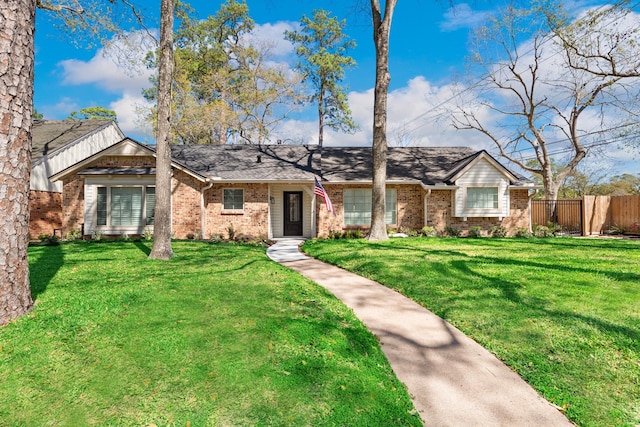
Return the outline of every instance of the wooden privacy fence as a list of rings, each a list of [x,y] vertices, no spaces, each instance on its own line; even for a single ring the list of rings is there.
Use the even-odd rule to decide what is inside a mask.
[[[532,214],[532,225],[546,225],[550,223],[556,224],[561,226],[563,232],[574,234],[582,234],[582,219],[583,214],[582,210],[583,202],[581,199],[562,199],[558,200],[532,200],[532,204],[531,208]]]
[[[532,200],[531,211],[532,225],[546,225],[550,222],[562,226],[563,231],[574,234],[588,235],[609,233],[613,231],[629,233],[640,234],[640,195],[628,195],[624,196],[585,196],[581,199],[571,199],[559,200],[555,203],[548,200]]]

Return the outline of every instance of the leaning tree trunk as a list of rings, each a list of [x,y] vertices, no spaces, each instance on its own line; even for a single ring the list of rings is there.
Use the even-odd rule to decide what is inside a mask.
[[[156,203],[154,227],[154,240],[152,250],[149,257],[156,259],[169,259],[173,257],[171,242],[171,154],[169,144],[169,137],[171,126],[171,86],[173,70],[173,33],[174,11],[174,0],[161,0],[161,20],[160,53],[158,76],[158,119],[156,148],[157,152],[156,159]]]
[[[389,39],[393,10],[397,0],[388,0],[385,4],[384,17],[382,16],[379,1],[371,0],[373,23],[373,34],[376,51],[376,77],[374,97],[373,137],[372,154],[373,163],[372,168],[372,209],[371,228],[368,240],[386,240],[388,237],[386,229],[386,214],[385,203],[387,152],[386,126],[387,118],[387,99],[390,77],[388,65]]]
[[[7,323],[31,309],[33,302],[30,289],[28,262],[29,208],[28,200],[30,183],[34,50],[35,0],[1,0],[0,5],[0,326]]]

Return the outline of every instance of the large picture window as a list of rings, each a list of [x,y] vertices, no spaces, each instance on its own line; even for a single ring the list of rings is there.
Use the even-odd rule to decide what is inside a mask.
[[[466,205],[466,209],[470,210],[479,209],[498,209],[498,187],[468,187],[467,190]]]
[[[343,193],[344,215],[344,221],[345,225],[360,226],[369,226],[371,222],[372,189],[345,189]],[[396,224],[397,220],[397,193],[395,189],[387,189],[385,195],[386,200],[385,211],[385,224]]]
[[[227,211],[243,211],[244,195],[243,189],[223,189],[223,209]]]
[[[112,187],[97,187],[96,204],[96,225],[101,226],[118,226],[129,227],[133,226],[138,227],[153,224],[155,211],[155,187],[131,186],[114,186]]]

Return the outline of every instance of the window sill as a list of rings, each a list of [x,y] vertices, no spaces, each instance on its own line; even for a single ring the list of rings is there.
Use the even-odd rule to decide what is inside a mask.
[[[245,211],[241,210],[222,210],[221,213],[221,215],[243,215]]]

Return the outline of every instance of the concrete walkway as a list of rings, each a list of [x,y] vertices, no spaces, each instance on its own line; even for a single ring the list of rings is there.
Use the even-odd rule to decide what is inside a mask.
[[[380,341],[383,350],[397,376],[406,386],[415,406],[426,426],[573,426],[562,413],[541,397],[521,378],[489,352],[454,327],[424,308],[398,293],[377,283],[307,256],[299,252],[298,247],[304,240],[284,239],[267,249],[268,256],[326,288],[346,304]]]

